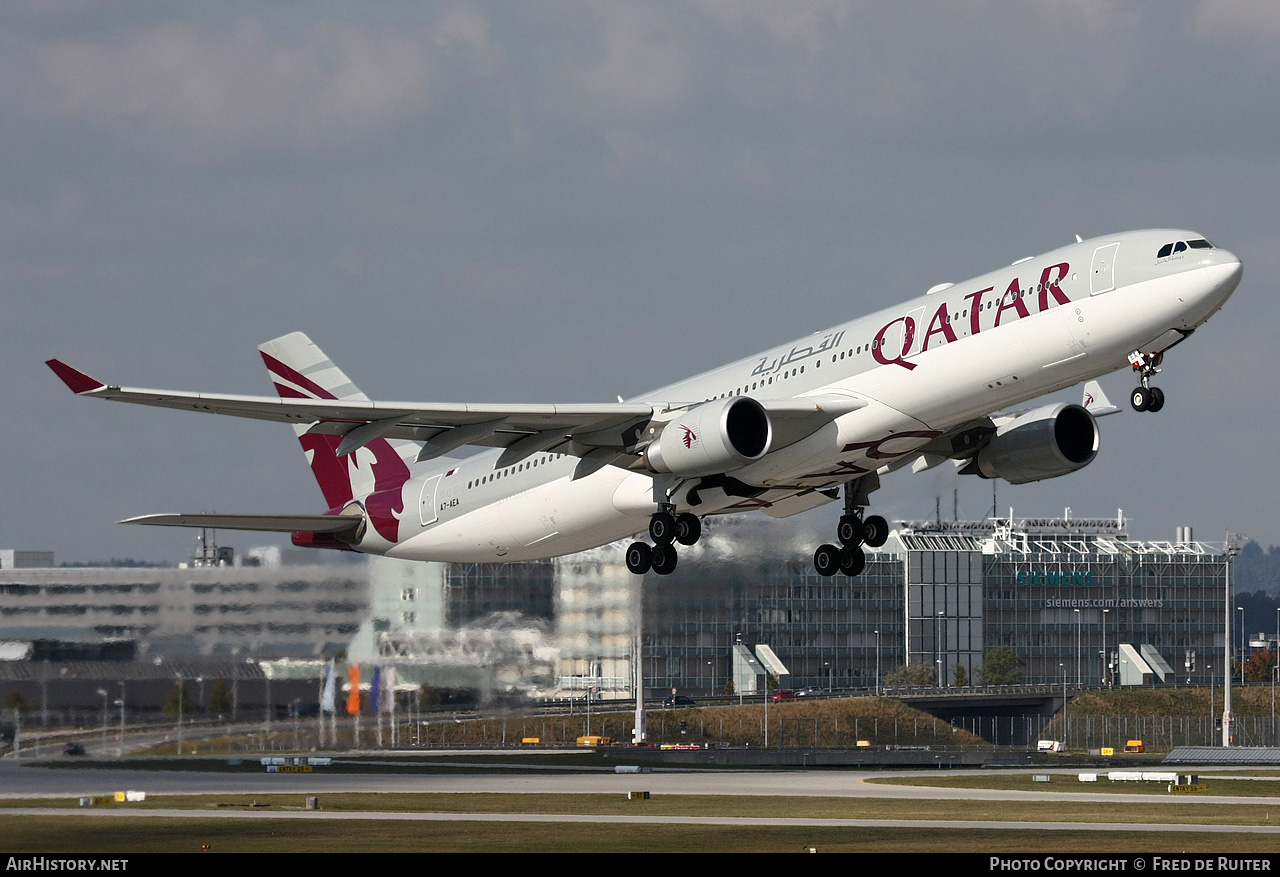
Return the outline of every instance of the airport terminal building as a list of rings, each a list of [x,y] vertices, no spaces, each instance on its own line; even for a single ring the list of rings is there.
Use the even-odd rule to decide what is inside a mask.
[[[876,688],[899,666],[930,671],[945,685],[980,684],[985,654],[1005,647],[1022,659],[1022,682],[1072,685],[1206,683],[1221,676],[1227,556],[1221,547],[1195,541],[1185,532],[1171,543],[1130,540],[1124,519],[1008,517],[978,521],[901,521],[858,578],[818,576],[811,567],[812,533],[760,517],[709,517],[703,540],[684,551],[674,575],[637,578],[626,571],[623,542],[551,561],[522,564],[429,564],[374,558],[358,563],[229,565],[230,556],[180,569],[72,569],[51,567],[52,559],[21,552],[0,555],[0,644],[8,660],[151,660],[160,655],[243,656],[320,661],[339,652],[363,663],[395,664],[404,683],[582,696],[590,689],[607,699],[633,697],[638,655],[646,694],[704,694],[762,692],[767,673],[783,688]]]
[[[899,666],[931,669],[943,685],[980,683],[984,654],[998,646],[1012,650],[1023,662],[1022,681],[1034,684],[1208,684],[1222,652],[1227,559],[1222,549],[1186,537],[1168,543],[1130,540],[1124,519],[1016,518],[979,521],[902,521],[882,550],[870,555],[862,576],[818,577],[799,545],[789,558],[783,551],[764,550],[771,522],[742,519],[715,520],[705,552],[669,576],[646,576],[641,611],[643,670],[646,687],[655,692],[721,693],[728,679],[741,679],[742,646],[767,645],[785,667],[780,687],[873,688]],[[621,553],[608,547],[559,562],[574,565],[576,578],[596,554],[597,576],[609,576]],[[599,649],[616,657],[616,645]]]

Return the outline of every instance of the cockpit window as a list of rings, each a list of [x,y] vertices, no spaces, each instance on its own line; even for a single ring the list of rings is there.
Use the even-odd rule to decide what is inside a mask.
[[[1185,242],[1174,242],[1163,245],[1159,250],[1157,256],[1158,259],[1167,257],[1173,254],[1181,253],[1185,251],[1189,248],[1198,249],[1212,249],[1213,245],[1207,239],[1197,239]]]

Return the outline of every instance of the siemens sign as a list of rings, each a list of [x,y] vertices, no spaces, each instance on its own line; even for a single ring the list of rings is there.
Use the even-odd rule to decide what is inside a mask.
[[[1016,585],[1074,586],[1090,586],[1096,583],[1093,571],[1038,571],[1018,570],[1016,574]]]

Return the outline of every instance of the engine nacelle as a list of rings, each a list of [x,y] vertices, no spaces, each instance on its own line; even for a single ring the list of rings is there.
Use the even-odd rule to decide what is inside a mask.
[[[1012,484],[1022,484],[1064,475],[1081,469],[1094,459],[1099,448],[1100,434],[1093,415],[1078,404],[1059,404],[1033,410],[1000,427],[996,434],[963,471],[964,474],[976,474],[986,478],[1002,478]]]
[[[670,473],[685,477],[712,475],[730,471],[760,459],[769,451],[772,439],[772,427],[767,413],[759,402],[749,396],[735,396],[698,405],[668,423],[645,450],[646,464],[655,472]]]

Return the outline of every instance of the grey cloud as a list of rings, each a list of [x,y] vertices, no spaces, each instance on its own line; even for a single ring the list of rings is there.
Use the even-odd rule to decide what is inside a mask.
[[[999,492],[999,503],[1035,512],[1107,513],[1122,504],[1156,538],[1176,524],[1241,527],[1270,542],[1267,435],[1279,425],[1261,400],[1280,379],[1266,335],[1280,314],[1266,281],[1280,266],[1275,155],[1280,140],[1270,3],[755,3],[709,1],[684,3],[160,4],[96,14],[94,5],[0,11],[0,394],[9,464],[0,528],[7,546],[56,548],[62,557],[181,556],[186,536],[113,527],[111,520],[147,511],[305,511],[319,501],[291,435],[264,426],[74,401],[40,363],[58,355],[109,381],[219,392],[269,392],[253,346],[284,331],[306,329],[373,397],[446,401],[581,401],[633,394],[915,294],[1087,235],[1146,225],[1189,225],[1246,258],[1245,284],[1223,312],[1166,360],[1164,421],[1130,414],[1106,419],[1100,459],[1075,477]],[[884,514],[929,515],[936,494],[960,487],[962,512],[979,513],[991,503],[991,487],[939,471],[922,478],[895,474],[875,498]],[[824,536],[829,524],[818,511],[796,523]],[[1124,398],[1130,376],[1103,379],[1114,400]]]
[[[387,133],[400,114],[422,111],[431,97],[434,69],[422,40],[409,35],[369,32],[352,26],[317,23],[293,44],[283,41],[255,19],[245,17],[224,33],[208,33],[182,22],[167,23],[107,40],[60,40],[34,46],[27,53],[32,68],[28,96],[30,111],[50,119],[81,120],[145,151],[181,162],[220,159],[242,152],[278,148],[304,153],[367,142]]]

